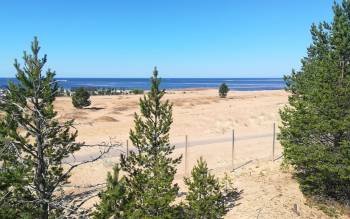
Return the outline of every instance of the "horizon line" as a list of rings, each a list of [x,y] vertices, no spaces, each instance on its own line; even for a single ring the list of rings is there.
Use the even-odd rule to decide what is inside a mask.
[[[169,79],[283,79],[283,75],[282,77],[160,77],[158,78]],[[64,77],[56,77],[54,78],[60,79],[64,78],[71,79],[148,79],[152,77],[66,77],[62,76]],[[12,79],[16,78],[15,76],[13,77],[0,77],[0,79]]]

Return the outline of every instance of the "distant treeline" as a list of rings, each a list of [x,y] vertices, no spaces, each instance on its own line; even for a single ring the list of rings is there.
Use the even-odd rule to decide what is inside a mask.
[[[117,95],[136,94],[144,94],[144,90],[142,89],[130,89],[132,90],[113,88],[108,88],[90,87],[84,87],[84,89],[88,91],[91,96],[106,95]],[[71,88],[69,89],[61,87],[61,88],[58,89],[58,95],[56,96],[70,96],[79,88],[77,87]],[[5,95],[5,91],[8,90],[8,87],[1,87],[0,90],[0,96],[4,96]]]
[[[145,90],[141,89],[134,89],[128,90],[124,89],[112,88],[108,88],[90,87],[84,87],[89,93],[91,96],[104,95],[116,95],[135,94],[143,94]],[[61,88],[58,91],[58,96],[70,96],[79,88],[77,87],[69,89]]]

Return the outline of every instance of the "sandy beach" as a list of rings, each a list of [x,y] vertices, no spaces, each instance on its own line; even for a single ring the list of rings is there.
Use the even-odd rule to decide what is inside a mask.
[[[168,99],[174,104],[173,111],[173,123],[171,131],[171,143],[176,146],[174,156],[184,155],[185,149],[185,136],[188,136],[187,170],[183,161],[179,166],[175,181],[180,185],[182,191],[186,191],[183,182],[183,177],[189,174],[191,168],[200,156],[205,158],[211,171],[220,178],[225,172],[231,175],[238,190],[242,191],[241,199],[237,201],[236,206],[225,216],[228,218],[328,218],[325,214],[315,208],[310,208],[291,175],[289,171],[280,169],[281,158],[272,163],[273,123],[276,123],[276,132],[280,120],[278,112],[287,102],[288,94],[284,91],[251,91],[247,92],[237,91],[230,92],[227,98],[219,98],[216,90],[210,89],[204,90],[199,89],[195,90],[168,91],[164,99]],[[129,132],[133,125],[133,114],[138,111],[138,101],[143,95],[124,95],[120,96],[91,96],[92,105],[85,109],[76,109],[72,106],[70,97],[58,97],[55,104],[59,120],[76,119],[76,127],[79,132],[78,140],[90,144],[97,144],[110,139],[121,144],[119,149],[124,151]],[[97,162],[85,165],[74,172],[71,178],[73,184],[85,185],[104,182],[108,172],[118,160],[119,151],[113,151],[109,156]],[[77,159],[83,159],[98,154],[98,149],[83,149],[77,154]],[[282,152],[280,144],[276,140],[274,158],[279,158]],[[232,129],[235,134],[234,160],[232,165]],[[300,216],[292,210],[296,204],[298,207]],[[237,168],[233,173],[232,168]],[[93,202],[98,202],[97,198]]]

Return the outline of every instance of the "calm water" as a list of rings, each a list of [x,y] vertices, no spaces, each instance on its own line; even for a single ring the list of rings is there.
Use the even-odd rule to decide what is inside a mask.
[[[224,82],[229,86],[231,90],[251,91],[262,90],[276,90],[283,89],[285,85],[283,79],[279,78],[163,78],[162,80],[161,87],[167,89],[197,88],[218,88],[219,85]],[[150,85],[149,78],[60,78],[59,85],[65,88],[84,87],[101,87],[108,88],[131,89],[149,89]],[[15,79],[4,78],[0,78],[0,86],[4,88],[7,84],[8,80],[13,80]]]

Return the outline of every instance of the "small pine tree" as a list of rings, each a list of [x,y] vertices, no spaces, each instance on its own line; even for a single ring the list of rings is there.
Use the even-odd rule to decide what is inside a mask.
[[[214,175],[210,174],[207,164],[201,157],[197,162],[197,165],[192,169],[191,174],[191,178],[185,178],[185,183],[189,190],[186,199],[188,203],[187,208],[187,215],[191,218],[199,219],[212,218],[221,218],[226,214],[225,199],[220,182]]]
[[[76,89],[72,96],[72,103],[74,107],[81,109],[83,108],[91,105],[90,96],[90,94],[85,88],[81,87],[77,89]]]
[[[227,95],[229,91],[229,89],[227,85],[225,84],[227,83],[222,83],[219,88],[219,95],[221,98],[225,98]]]
[[[126,216],[124,212],[127,204],[126,195],[125,179],[119,177],[120,171],[120,166],[116,165],[113,170],[113,175],[110,173],[108,173],[107,178],[107,189],[99,194],[99,198],[101,199],[100,204],[96,206],[96,210],[93,214],[93,217],[97,219],[107,219],[112,217],[117,218],[125,218]]]

